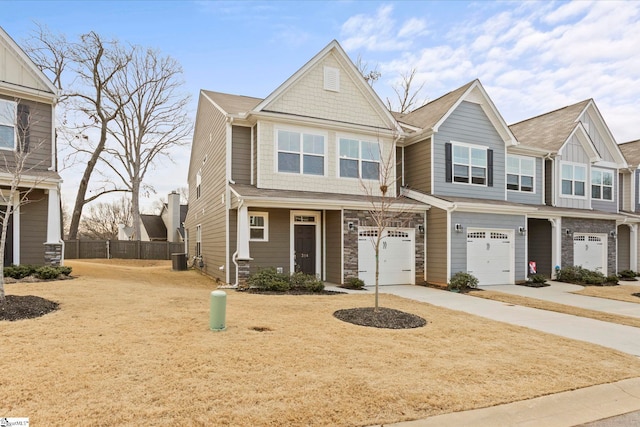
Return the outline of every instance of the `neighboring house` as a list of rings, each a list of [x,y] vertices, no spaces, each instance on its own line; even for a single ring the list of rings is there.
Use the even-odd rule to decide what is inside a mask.
[[[315,275],[324,280],[339,284],[351,277],[360,277],[368,284],[374,284],[374,251],[370,239],[375,233],[369,212],[380,193],[379,177],[386,164],[389,168],[389,195],[396,196],[396,144],[402,132],[394,118],[336,41],[333,41],[268,96],[264,99],[201,90],[188,175],[191,198],[186,222],[189,256],[196,259],[206,273],[230,283],[241,282],[261,268],[274,267],[285,273],[300,271]],[[380,284],[421,283],[425,281],[425,214],[429,206],[406,199],[395,208],[399,216],[387,231],[381,255]]]
[[[61,264],[63,255],[63,243],[61,239],[61,208],[59,195],[61,180],[57,170],[57,161],[55,127],[55,108],[57,100],[57,90],[51,82],[36,66],[8,34],[0,27],[0,165],[0,191],[9,191],[14,174],[10,171],[15,170],[14,152],[29,152],[21,178],[20,187],[22,192],[30,191],[27,196],[29,202],[20,206],[17,196],[12,202],[16,209],[10,219],[6,240],[4,264]]]
[[[629,270],[638,271],[640,252],[639,248],[640,240],[637,233],[638,225],[640,222],[640,196],[639,192],[640,188],[640,139],[619,144],[618,146],[622,152],[628,164],[628,169],[622,170],[619,175],[620,189],[619,193],[620,201],[619,205],[621,212],[628,217],[626,222],[618,226],[618,271]]]
[[[164,204],[160,215],[140,214],[140,241],[157,241],[180,242],[185,241],[184,224],[188,210],[188,205],[180,205],[180,195],[174,191],[168,195],[168,202]],[[134,237],[134,231],[133,227],[128,227],[121,224],[119,227],[118,240],[132,240]]]
[[[427,214],[427,282],[443,285],[458,271],[469,272],[478,278],[481,285],[494,284],[510,284],[524,281],[527,276],[527,213],[532,209],[521,201],[513,202],[507,196],[507,151],[519,144],[479,81],[475,80],[407,114],[396,116],[407,133],[399,156],[404,159],[403,185],[407,196],[431,206]],[[543,198],[535,191],[528,201],[540,204]]]
[[[537,260],[539,272],[548,276],[552,275],[555,266],[575,265],[601,272],[606,275],[616,274],[618,267],[617,232],[624,230],[620,240],[637,239],[636,228],[625,227],[621,229],[618,225],[628,222],[628,217],[619,213],[619,171],[627,168],[627,163],[615,140],[593,100],[589,99],[509,126],[520,145],[509,151],[513,158],[523,150],[539,153],[535,162],[544,161],[543,173],[536,167],[536,188],[544,192],[544,205],[528,214],[527,232],[529,245],[529,260]],[[521,161],[519,171],[515,159],[513,163],[513,174],[520,177],[528,175]],[[512,199],[524,202],[521,188],[519,192],[514,188]],[[628,258],[629,246],[628,242],[624,256]]]

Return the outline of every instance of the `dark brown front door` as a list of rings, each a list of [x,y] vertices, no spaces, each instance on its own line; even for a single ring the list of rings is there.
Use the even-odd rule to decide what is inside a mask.
[[[294,249],[295,251],[295,270],[307,274],[316,275],[315,256],[315,248],[316,244],[315,239],[315,225],[295,225],[294,235],[295,239]]]

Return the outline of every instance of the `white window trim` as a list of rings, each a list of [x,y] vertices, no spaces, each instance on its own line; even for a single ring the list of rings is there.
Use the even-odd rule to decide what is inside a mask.
[[[196,227],[196,235],[195,256],[197,257],[201,257],[202,255],[202,228],[201,224],[197,224]]]
[[[201,191],[202,175],[201,170],[199,170],[196,175],[196,200],[200,199],[201,195]]]
[[[472,182],[472,178],[471,151],[469,151],[469,164],[465,165],[469,167],[469,182],[461,182],[455,181],[455,170],[454,151],[456,146],[469,148],[469,150],[474,149],[484,150],[486,154],[490,148],[487,146],[466,143],[454,141],[449,141],[451,144],[451,184],[479,187],[488,187],[489,176],[488,163],[488,155],[487,153],[485,158],[486,160],[484,168],[485,170],[485,184],[477,184]]]
[[[274,144],[274,173],[286,175],[301,175],[306,177],[323,178],[328,175],[328,133],[311,128],[287,127],[274,127],[274,134],[273,138]],[[281,151],[284,153],[292,153],[300,155],[300,167],[299,172],[287,172],[279,171],[278,158],[278,154],[280,152],[278,145],[278,131],[295,132],[300,133],[301,137],[300,142],[300,152],[286,151]],[[303,150],[303,135],[306,134],[321,136],[324,138],[324,151],[322,155],[323,159],[323,175],[311,174],[305,174],[303,170],[304,166],[303,158],[305,154]],[[317,156],[321,156],[318,154],[313,154],[309,153],[306,155]]]
[[[615,175],[613,171],[607,169],[597,168],[592,168],[590,175],[590,188],[591,192],[590,195],[591,199],[603,202],[615,202],[615,196],[614,192],[615,188]],[[606,173],[611,174],[611,183],[612,181],[611,187],[611,199],[606,199],[602,197],[598,198],[594,198],[592,194],[592,189],[594,185],[591,180],[592,180],[592,174],[595,172],[599,172],[604,175]],[[603,189],[610,186],[605,186],[604,184],[600,184],[601,190],[601,197],[604,193],[602,190]]]
[[[336,177],[340,179],[352,180],[375,181],[379,180],[382,166],[382,161],[384,154],[382,141],[356,135],[340,134],[336,136]],[[358,158],[347,157],[344,159],[354,160],[358,160],[358,177],[343,177],[340,173],[340,161],[342,158],[340,155],[340,144],[341,139],[358,140]],[[376,161],[363,159],[362,156],[362,142],[374,143],[378,144],[380,160],[378,160],[378,178],[362,178],[362,165],[363,161],[375,163]]]
[[[508,191],[521,193],[526,194],[536,194],[536,158],[532,157],[513,155],[508,154],[507,157],[507,165],[505,168],[505,185]],[[533,191],[524,191],[520,189],[522,188],[521,181],[522,173],[521,162],[523,159],[533,161],[533,176],[532,174],[533,182]],[[513,190],[508,188],[508,183],[507,176],[510,174],[508,170],[508,161],[510,157],[512,158],[516,158],[519,160],[518,175],[519,180],[518,181],[519,190]],[[528,174],[523,176],[529,176]]]
[[[18,106],[17,102],[4,99],[0,99],[0,104],[5,103],[13,106],[13,121],[9,121],[5,122],[2,121],[0,115],[0,125],[9,127],[13,128],[13,147],[4,147],[0,146],[0,150],[9,151],[15,151],[17,146],[17,125],[18,119],[17,114],[18,114],[17,110],[17,106]]]
[[[264,231],[262,239],[253,238],[249,237],[250,242],[269,242],[269,216],[268,212],[248,211],[249,219],[249,226],[250,230],[253,229],[263,229]],[[253,226],[251,223],[251,216],[260,216],[264,218],[264,226],[261,227],[257,226]],[[251,233],[248,234],[251,236]]]
[[[569,162],[565,161],[560,163],[559,178],[559,189],[558,193],[561,198],[573,199],[586,200],[590,195],[590,170],[587,165],[581,163]],[[585,178],[584,185],[585,195],[583,196],[572,194],[564,194],[562,190],[563,176],[563,165],[571,165],[574,169],[574,176],[575,174],[575,167],[580,167],[584,168],[585,172]],[[575,185],[572,185],[573,192],[575,193]],[[574,183],[577,181],[573,178],[572,181]]]

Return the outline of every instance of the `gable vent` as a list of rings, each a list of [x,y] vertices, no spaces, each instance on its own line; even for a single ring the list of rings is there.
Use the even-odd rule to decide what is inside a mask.
[[[340,88],[340,70],[336,68],[330,67],[324,67],[324,89],[331,91],[339,92]]]

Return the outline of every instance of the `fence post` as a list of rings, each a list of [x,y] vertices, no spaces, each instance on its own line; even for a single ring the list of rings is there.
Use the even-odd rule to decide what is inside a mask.
[[[136,259],[141,259],[141,242],[140,240],[136,240]]]
[[[80,239],[76,239],[76,246],[75,244],[76,250],[76,259],[80,259]]]

